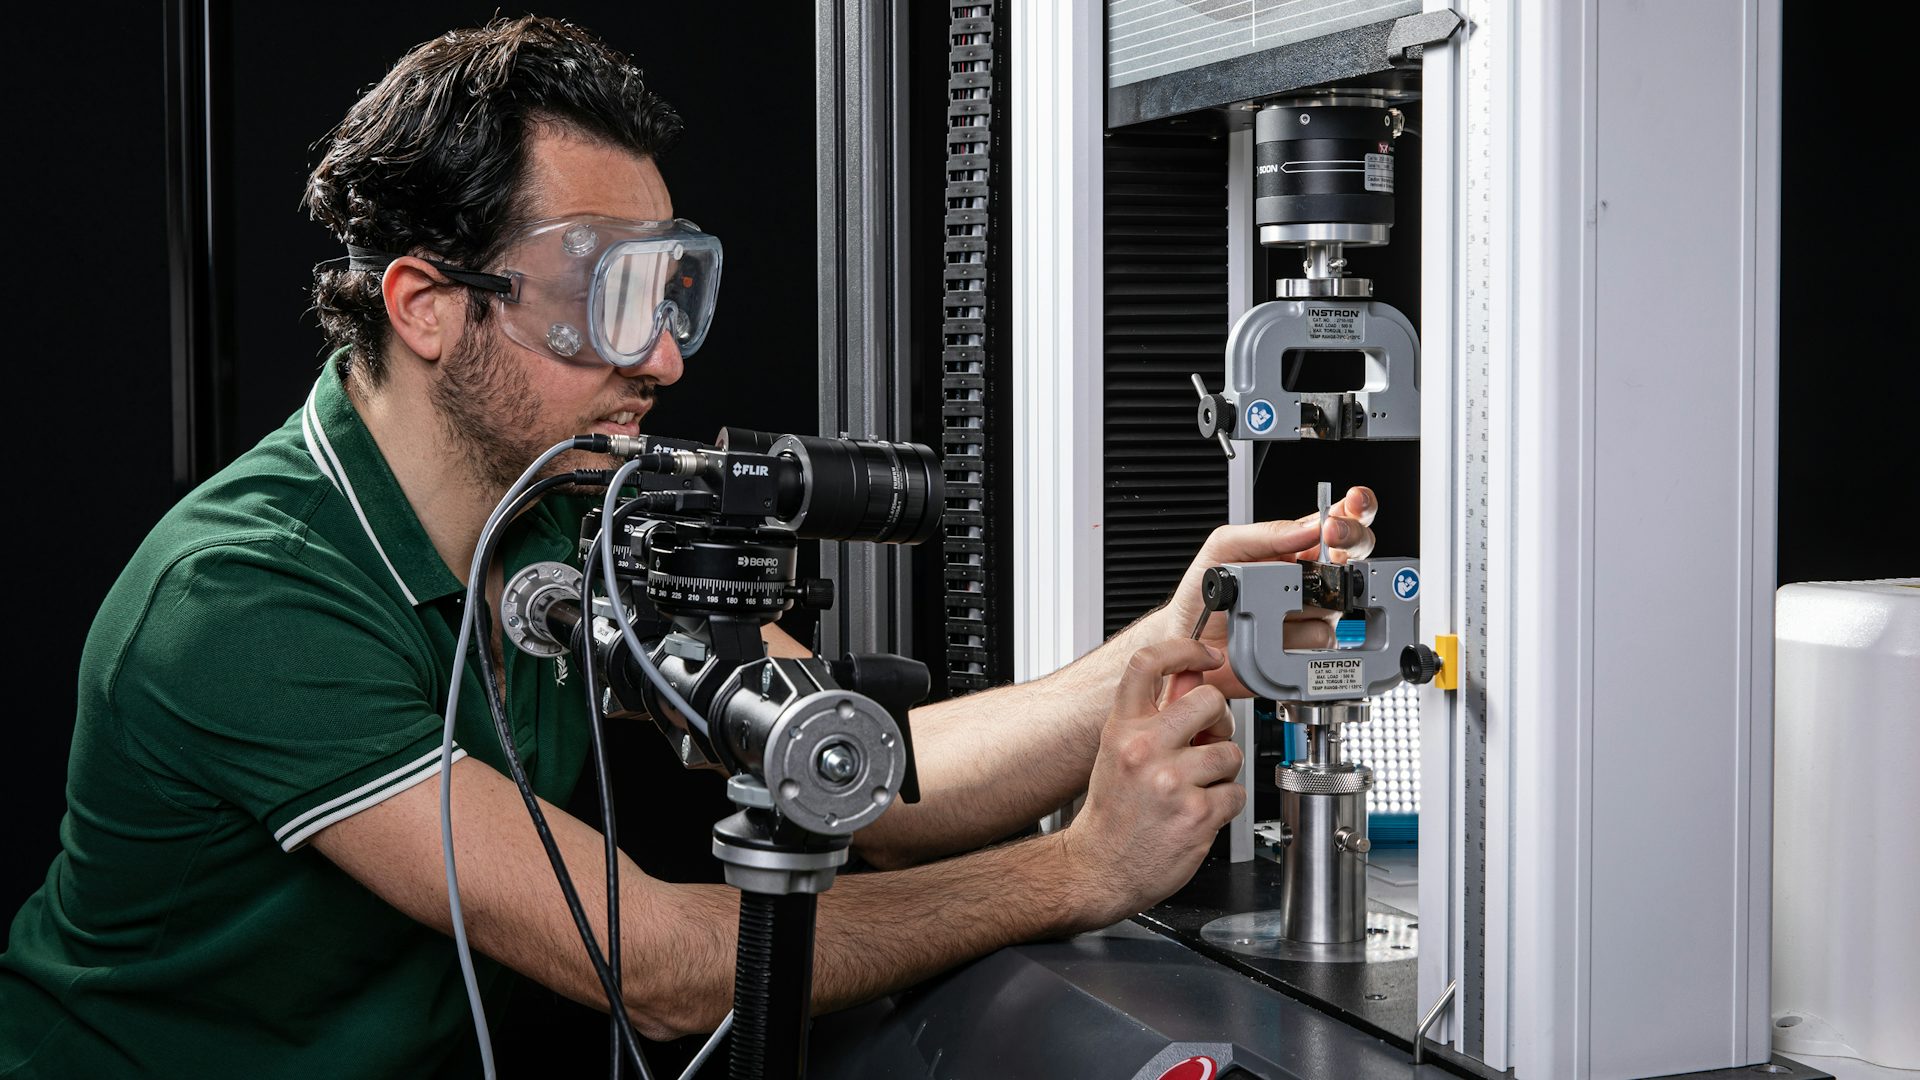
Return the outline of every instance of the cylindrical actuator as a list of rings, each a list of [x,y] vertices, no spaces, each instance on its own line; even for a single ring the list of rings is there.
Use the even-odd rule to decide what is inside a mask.
[[[1280,818],[1286,825],[1288,840],[1281,852],[1280,936],[1290,941],[1327,944],[1364,941],[1367,927],[1366,853],[1371,847],[1367,832],[1366,796],[1372,785],[1372,771],[1357,765],[1326,772],[1283,765],[1275,771],[1280,793]]]
[[[1325,99],[1336,103],[1272,104],[1255,114],[1255,218],[1263,245],[1288,246],[1332,242],[1355,246],[1385,245],[1394,219],[1394,141],[1403,125],[1397,110],[1367,98]]]

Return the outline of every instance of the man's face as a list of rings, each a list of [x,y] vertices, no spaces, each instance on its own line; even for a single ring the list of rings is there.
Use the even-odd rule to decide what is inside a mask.
[[[476,323],[468,322],[450,349],[433,384],[431,397],[450,434],[474,449],[476,477],[490,489],[505,489],[543,450],[571,436],[593,433],[634,435],[655,401],[655,388],[678,381],[684,366],[671,334],[662,334],[651,355],[641,364],[621,369],[594,359],[566,363],[516,343],[501,331],[498,316]],[[672,218],[672,204],[656,165],[648,158],[553,128],[541,128],[529,137],[529,219],[594,215],[640,222]],[[554,461],[547,472],[606,466],[608,461],[572,452]]]

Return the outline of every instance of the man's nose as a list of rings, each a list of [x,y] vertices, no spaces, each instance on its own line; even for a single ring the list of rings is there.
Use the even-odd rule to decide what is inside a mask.
[[[629,376],[649,376],[662,385],[670,385],[680,378],[684,370],[684,361],[677,342],[672,335],[662,332],[646,360],[640,364],[618,370]]]

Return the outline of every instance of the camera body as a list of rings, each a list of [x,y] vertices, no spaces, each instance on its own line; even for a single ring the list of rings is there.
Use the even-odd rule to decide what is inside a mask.
[[[937,535],[944,502],[940,462],[930,449],[920,445],[764,433],[729,427],[713,445],[670,439],[646,439],[650,468],[634,475],[640,493],[606,522],[593,510],[582,525],[581,551],[611,543],[622,612],[649,650],[652,663],[685,704],[709,721],[704,735],[635,663],[609,663],[607,714],[651,716],[686,767],[716,766],[737,777],[756,776],[766,769],[768,741],[777,728],[792,740],[803,727],[818,734],[851,723],[869,748],[826,740],[827,753],[801,785],[873,792],[886,787],[916,798],[906,710],[925,696],[929,683],[925,666],[902,657],[875,654],[836,661],[769,659],[760,630],[797,604],[823,610],[834,602],[831,581],[797,579],[798,545],[803,538],[918,544]],[[837,831],[864,817],[842,811],[807,814],[811,832]],[[783,753],[782,779],[801,777]],[[844,806],[816,790],[810,803]],[[796,708],[811,718],[796,727]],[[860,766],[844,779],[850,759]]]
[[[769,656],[761,631],[797,602],[825,608],[833,602],[829,582],[795,580],[800,539],[919,544],[937,534],[945,504],[943,472],[933,450],[919,445],[727,430],[714,445],[620,435],[589,444],[627,460],[609,479],[600,510],[585,519],[580,544],[586,571],[562,562],[536,562],[517,570],[502,586],[502,630],[521,651],[540,656],[582,653],[586,691],[597,714],[651,717],[687,767],[719,766],[738,811],[713,826],[713,851],[729,883],[741,891],[741,940],[769,943],[736,956],[736,993],[746,1029],[764,1033],[776,998],[794,1003],[778,1019],[796,1058],[803,1057],[810,998],[814,903],[848,859],[854,833],[877,820],[897,800],[918,801],[908,709],[926,697],[930,682],[925,664],[892,654],[852,655],[836,660]],[[640,490],[621,504],[619,489],[631,481]],[[608,998],[617,1005],[618,989],[607,979]],[[592,574],[604,594],[593,600]]]

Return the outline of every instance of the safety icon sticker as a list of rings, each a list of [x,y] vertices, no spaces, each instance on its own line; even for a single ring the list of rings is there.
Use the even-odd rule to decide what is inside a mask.
[[[1396,573],[1392,583],[1395,595],[1404,600],[1412,600],[1419,594],[1420,580],[1417,571],[1410,567],[1402,569]]]
[[[1249,431],[1255,434],[1264,434],[1273,428],[1276,418],[1274,407],[1266,399],[1258,399],[1249,404],[1245,412],[1246,425]]]

